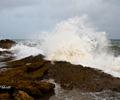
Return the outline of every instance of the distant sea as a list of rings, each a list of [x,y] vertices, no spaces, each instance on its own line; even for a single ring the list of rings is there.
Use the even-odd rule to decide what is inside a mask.
[[[111,45],[112,43],[111,47],[116,56],[120,55],[120,39],[111,39]]]

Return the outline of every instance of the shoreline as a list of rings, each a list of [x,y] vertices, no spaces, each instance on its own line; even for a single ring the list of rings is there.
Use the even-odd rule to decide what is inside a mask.
[[[43,55],[39,55],[35,56],[30,56],[19,60],[15,60],[15,61],[10,59],[6,62],[6,66],[2,68],[6,68],[6,69],[0,72],[0,76],[2,76],[0,79],[0,86],[9,86],[14,87],[15,91],[14,90],[13,94],[7,94],[9,90],[4,93],[4,95],[0,93],[0,97],[7,95],[9,99],[10,98],[22,98],[22,96],[24,96],[26,96],[23,98],[32,98],[29,100],[37,100],[37,98],[42,99],[48,100],[52,98],[54,99],[56,95],[57,94],[55,94],[57,90],[55,90],[57,86],[56,84],[59,84],[60,86],[59,88],[63,89],[63,91],[68,91],[71,93],[73,93],[69,91],[74,91],[74,89],[80,90],[81,93],[92,93],[99,92],[101,93],[105,91],[109,94],[109,93],[116,92],[120,93],[120,78],[114,77],[111,75],[103,72],[103,71],[93,68],[88,67],[84,67],[81,65],[74,65],[68,62],[62,61],[55,61],[53,64],[51,61],[45,60]],[[53,82],[47,81],[52,78],[55,82],[56,83]],[[3,69],[1,68],[0,68],[1,71]],[[112,92],[107,92],[107,91],[111,91]],[[57,93],[61,93],[60,91]],[[23,95],[21,96],[19,96],[21,94]],[[65,96],[66,95],[62,94],[60,95],[64,95]],[[25,100],[27,99],[22,99]]]

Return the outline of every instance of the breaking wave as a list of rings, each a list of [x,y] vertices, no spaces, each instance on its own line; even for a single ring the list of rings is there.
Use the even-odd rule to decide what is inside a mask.
[[[45,59],[53,61],[65,61],[69,62],[73,64],[87,66],[92,68],[96,68],[101,70],[114,76],[119,77],[120,77],[120,56],[114,56],[114,55],[109,48],[111,45],[110,41],[111,42],[107,37],[106,33],[104,32],[98,32],[91,24],[86,21],[86,17],[74,17],[76,18],[71,18],[67,20],[63,21],[56,25],[55,30],[54,28],[52,32],[49,32],[43,35],[43,37],[41,34],[42,40],[41,38],[37,40],[33,41],[21,42],[16,45],[17,46],[12,47],[9,51],[11,51],[17,59],[20,59],[31,55],[35,56],[33,55],[43,54],[45,57]],[[0,49],[1,52],[4,49]]]
[[[63,21],[56,26],[54,30],[50,33],[48,33],[48,34],[42,43],[42,50],[43,50],[46,57],[46,59],[54,61],[65,61],[70,62],[73,64],[81,64],[84,66],[88,66],[90,67],[99,69],[104,71],[115,76],[120,77],[120,56],[116,57],[109,51],[110,42],[107,37],[105,32],[98,32],[91,24],[86,21],[86,17],[76,17],[74,18],[73,18]]]
[[[43,52],[41,52],[41,51],[34,47],[30,47],[22,44],[20,44],[16,45],[16,46],[11,48],[10,50],[15,54],[13,55],[17,58],[15,59],[21,59],[32,55],[35,56]]]

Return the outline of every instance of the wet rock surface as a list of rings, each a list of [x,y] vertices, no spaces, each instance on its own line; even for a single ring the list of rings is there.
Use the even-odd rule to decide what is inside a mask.
[[[6,49],[10,49],[12,46],[16,44],[16,42],[12,40],[6,39],[4,40],[0,40],[0,48]]]
[[[65,62],[55,62],[55,64],[50,68],[49,73],[50,77],[54,77],[52,78],[55,79],[56,82],[60,83],[63,88],[68,89],[78,88],[82,91],[87,92],[97,92],[105,90],[109,90],[116,91],[120,92],[120,79],[118,78],[113,77],[110,75],[103,72],[99,70],[90,68],[88,67],[84,67],[80,65],[73,65],[69,63]]]
[[[4,62],[9,61],[14,59],[13,53],[9,51],[5,50],[7,51],[0,51],[0,62]]]
[[[10,98],[10,94],[6,93],[0,93],[0,100],[10,100],[11,96]]]
[[[20,90],[14,94],[14,99],[17,100],[35,100],[25,92]]]
[[[54,94],[54,90],[55,86],[53,83],[51,83],[44,80],[53,78],[56,82],[60,84],[62,88],[70,90],[74,88],[80,89],[81,91],[88,92],[95,92],[99,91],[108,90],[120,92],[120,78],[116,78],[103,72],[99,70],[90,68],[88,67],[84,67],[80,65],[73,65],[67,62],[54,62],[54,64],[53,65],[50,61],[44,60],[44,56],[40,55],[36,56],[32,56],[19,60],[15,61],[7,62],[7,67],[6,65],[7,70],[0,73],[0,86],[4,86],[2,85],[14,87],[15,91],[9,96],[9,94],[10,93],[6,92],[4,94],[0,92],[0,97],[6,95],[9,97],[7,98],[14,98],[16,97],[15,93],[19,93],[16,95],[20,98],[23,98],[19,96],[22,95],[24,99],[26,95],[26,98],[30,98],[29,97],[36,100],[39,98],[40,99],[46,97],[46,99],[44,100],[49,100],[49,97]]]
[[[51,65],[49,61],[42,60],[43,58],[43,56],[39,55],[40,56],[33,57],[31,56],[24,59],[10,62],[9,61],[6,67],[7,69],[6,71],[2,71],[0,74],[1,75],[0,82],[0,86],[10,86],[15,88],[15,89],[15,93],[14,91],[13,94],[17,93],[16,92],[17,91],[22,91],[29,95],[31,97],[35,99],[43,98],[45,96],[49,98],[50,96],[54,94],[54,89],[55,85],[46,81],[44,81],[44,76],[47,72],[49,68],[48,64],[49,65]],[[16,95],[12,95],[11,93],[9,97],[16,98]],[[4,93],[9,93],[7,92],[11,90],[9,90]],[[17,94],[17,96],[20,96],[20,94]],[[27,95],[25,95],[26,97],[27,99]],[[25,99],[21,99],[19,100],[23,100]],[[9,100],[11,98],[7,99]],[[1,90],[0,93],[2,92]],[[12,94],[12,90],[11,92]],[[23,98],[25,98],[24,96]],[[25,100],[27,100],[26,98]]]

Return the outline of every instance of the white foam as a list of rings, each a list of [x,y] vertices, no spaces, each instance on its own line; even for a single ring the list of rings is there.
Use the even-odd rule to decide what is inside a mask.
[[[7,51],[7,49],[0,48],[0,51]]]
[[[19,44],[18,44],[11,48],[10,51],[13,52],[15,57],[17,58],[15,59],[20,59],[33,55],[31,56],[35,56],[39,54],[42,54],[42,50],[38,49],[40,48],[32,47],[28,46],[21,43]]]
[[[109,51],[108,47],[110,44],[105,32],[99,32],[94,29],[95,28],[91,26],[90,23],[86,22],[86,18],[82,17],[75,17],[62,22],[58,24],[57,25],[54,30],[50,33],[48,33],[48,36],[47,36],[42,44],[42,50],[43,50],[46,57],[46,59],[54,61],[67,61],[72,63],[73,64],[81,64],[85,66],[88,66],[93,68],[97,68],[115,76],[120,77],[120,57],[114,57]]]

